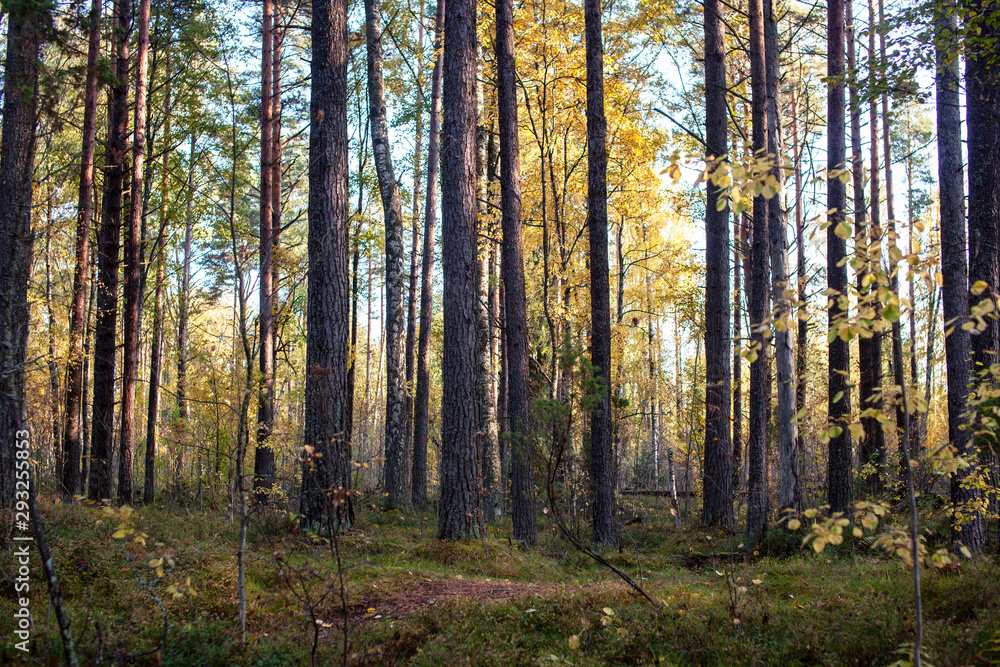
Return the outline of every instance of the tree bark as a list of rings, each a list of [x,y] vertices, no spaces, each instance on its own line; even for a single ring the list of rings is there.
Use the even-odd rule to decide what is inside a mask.
[[[445,0],[438,0],[435,19],[435,61],[432,76],[432,88],[427,163],[427,179],[425,201],[425,225],[422,254],[420,311],[416,366],[416,383],[414,413],[414,432],[411,477],[412,501],[415,508],[422,509],[427,503],[427,440],[430,369],[429,349],[433,314],[433,276],[437,199],[437,183],[439,170],[440,106],[442,80]]]
[[[114,429],[114,389],[116,378],[116,330],[118,301],[119,263],[125,152],[127,147],[129,49],[127,32],[131,21],[130,3],[126,0],[116,0],[113,13],[116,84],[112,88],[108,114],[109,134],[104,164],[104,194],[102,204],[102,224],[99,236],[97,314],[95,327],[91,457],[88,495],[93,501],[109,498],[111,494]]]
[[[750,395],[749,400],[749,434],[747,446],[748,482],[747,541],[752,544],[759,542],[765,534],[767,522],[767,487],[766,460],[767,426],[770,408],[770,385],[767,367],[770,343],[764,332],[768,330],[769,262],[768,208],[771,203],[762,193],[753,199],[753,229],[749,315],[751,331]],[[750,50],[752,105],[752,145],[755,158],[760,159],[766,155],[768,142],[764,21],[762,0],[751,0],[749,7],[750,27]]]
[[[959,88],[957,22],[954,0],[946,0],[937,18],[936,63],[938,154],[938,172],[940,192],[940,219],[943,285],[942,290],[943,311],[946,330],[945,349],[948,391],[948,411],[949,437],[959,456],[970,457],[970,432],[963,428],[969,395],[969,334],[962,326],[969,315],[963,172]],[[980,551],[986,540],[981,514],[966,506],[977,500],[977,491],[967,487],[969,479],[976,471],[974,463],[954,473],[949,484],[953,510],[965,512],[970,519],[965,525],[954,524],[951,537],[973,551]]]
[[[476,122],[477,41],[475,0],[453,0],[447,3],[443,74],[443,115],[449,119],[442,132],[442,181],[449,186],[442,191],[442,216],[444,292],[444,325],[441,478],[438,537],[444,540],[482,535],[483,525],[478,499],[479,462],[476,444],[477,413],[476,406],[477,291]]]
[[[777,182],[777,191],[768,204],[772,297],[774,316],[774,351],[777,380],[779,454],[779,510],[800,510],[798,431],[796,420],[796,384],[791,340],[792,304],[788,295],[789,279],[786,230],[787,226],[787,213],[785,206],[783,165],[785,161],[784,145],[782,137],[778,40],[778,19],[774,7],[774,0],[764,0],[764,28],[767,114],[768,133],[767,137],[768,151],[775,161],[773,173]]]
[[[611,438],[610,379],[611,349],[609,272],[607,228],[607,173],[606,124],[604,101],[602,9],[600,0],[584,0],[587,88],[588,190],[588,233],[590,245],[591,331],[591,356],[598,394],[596,404],[591,413],[592,541],[600,545],[611,546],[617,544],[616,528],[614,524],[614,464]]]
[[[406,430],[406,386],[404,352],[405,324],[403,294],[404,265],[403,222],[399,189],[393,166],[388,131],[383,74],[381,0],[365,0],[369,110],[373,152],[384,214],[385,240],[385,315],[383,336],[385,341],[386,369],[386,406],[384,444],[385,460],[385,495],[384,508],[409,508]]]
[[[274,0],[263,0],[261,42],[260,153],[259,258],[259,352],[260,387],[258,393],[258,420],[254,458],[254,474],[253,485],[256,503],[267,503],[269,491],[274,484],[275,466],[274,451],[269,442],[274,420],[274,291],[273,248],[275,235],[273,201],[274,197],[273,178],[274,174],[273,155],[274,150],[273,133],[274,17]]]
[[[323,522],[327,507],[326,493],[332,489],[350,487],[351,443],[345,439],[348,422],[346,389],[349,355],[349,274],[347,92],[347,0],[319,0],[314,2],[311,29],[312,43],[309,165],[308,238],[309,275],[307,313],[308,323],[307,335],[304,445],[308,456],[303,468],[301,511],[306,525],[314,526]],[[339,513],[335,521],[342,526],[350,523],[352,516],[349,496],[345,513]]]
[[[729,525],[733,518],[733,484],[730,425],[730,406],[731,396],[729,358],[730,297],[729,274],[729,208],[727,199],[723,208],[718,211],[719,189],[708,179],[706,186],[706,280],[705,304],[706,324],[705,430],[703,481],[704,500],[702,521],[707,525]],[[720,161],[728,159],[728,133],[726,107],[726,72],[724,35],[722,14],[723,4],[718,0],[707,0],[704,5],[706,120],[707,159]]]
[[[845,120],[845,83],[844,48],[845,9],[843,0],[832,0],[828,3],[827,24],[828,45],[827,154],[828,165],[827,190],[828,225],[827,232],[827,284],[832,293],[828,303],[828,324],[832,330],[847,316],[848,296],[847,292],[846,241],[837,234],[845,220],[846,198],[846,186],[839,176],[846,163]],[[830,430],[828,464],[828,501],[833,512],[843,511],[851,500],[852,470],[852,443],[848,425],[851,409],[849,377],[849,343],[838,335],[829,345],[828,358],[829,377],[828,388],[828,426]]]
[[[33,245],[31,226],[32,178],[34,159],[39,88],[38,58],[43,40],[43,29],[51,19],[47,5],[29,3],[15,6],[9,14],[7,36],[7,49],[4,73],[4,100],[0,149],[0,420],[4,435],[0,448],[0,507],[11,508],[15,499],[14,434],[22,429],[24,421],[25,360],[30,313],[27,292],[31,268]]]
[[[101,37],[100,29],[102,6],[101,0],[92,0],[89,18],[88,55],[85,88],[81,161],[75,253],[76,260],[70,314],[70,327],[66,373],[66,398],[64,418],[62,456],[63,462],[62,492],[68,499],[81,492],[81,418],[83,398],[84,332],[86,325],[84,307],[88,281],[90,252],[89,241],[93,213],[94,165],[96,138],[97,76],[97,60],[100,53]]]
[[[132,152],[132,165],[128,233],[125,241],[123,343],[122,396],[121,405],[118,501],[122,504],[133,503],[136,393],[139,356],[139,321],[142,296],[141,280],[142,272],[142,226],[143,190],[145,174],[145,145],[147,106],[150,0],[139,0],[134,130]]]
[[[181,275],[180,297],[178,307],[177,382],[178,429],[174,444],[175,449],[173,479],[173,491],[176,498],[180,498],[182,491],[182,471],[183,457],[188,435],[187,371],[191,285],[191,273],[194,215],[193,211],[194,187],[194,174],[196,155],[197,137],[192,135],[190,141],[188,172],[188,189],[186,205],[186,217]]]
[[[507,409],[507,431],[509,435],[511,482],[511,505],[514,540],[530,545],[537,542],[536,516],[532,488],[532,464],[530,430],[529,368],[527,310],[525,280],[517,110],[515,42],[512,0],[498,0],[496,5],[499,151],[501,167],[500,182],[503,247],[501,258],[505,317],[504,338],[506,367]]]

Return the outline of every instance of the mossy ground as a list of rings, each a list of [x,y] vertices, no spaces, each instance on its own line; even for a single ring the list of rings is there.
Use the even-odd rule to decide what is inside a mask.
[[[487,540],[452,544],[434,540],[435,514],[362,513],[353,529],[339,540],[348,597],[349,654],[352,664],[481,665],[610,664],[677,665],[888,665],[900,657],[898,650],[913,639],[911,571],[857,541],[819,555],[797,549],[798,538],[771,537],[756,553],[746,554],[739,537],[696,527],[676,528],[665,502],[648,501],[628,510],[646,518],[622,530],[622,550],[604,555],[642,584],[661,605],[657,610],[616,577],[558,537],[544,516],[538,546],[528,551],[510,542],[509,523],[490,527]],[[248,631],[243,647],[237,634],[237,526],[224,511],[138,508],[134,526],[149,535],[145,546],[112,537],[117,522],[104,517],[99,508],[43,503],[48,532],[82,662],[93,665],[100,651],[106,664],[221,665],[293,665],[310,663],[314,628],[320,629],[316,664],[337,664],[342,647],[342,605],[335,584],[337,573],[330,545],[306,540],[289,521],[277,515],[257,518],[249,531],[247,575]],[[1000,664],[1000,573],[994,558],[982,557],[943,572],[924,571],[925,653],[936,666]],[[32,609],[35,624],[29,656],[13,649],[14,587],[6,576],[0,584],[1,664],[61,664],[58,628],[47,604],[40,562],[32,561]],[[163,610],[135,574],[150,578],[149,559],[169,554],[177,565],[152,589],[163,601]],[[166,588],[189,580],[197,594],[174,598]],[[164,648],[142,655],[160,644],[165,610],[168,624]],[[308,614],[306,598],[314,600],[314,618]],[[2,562],[10,573],[9,551]]]

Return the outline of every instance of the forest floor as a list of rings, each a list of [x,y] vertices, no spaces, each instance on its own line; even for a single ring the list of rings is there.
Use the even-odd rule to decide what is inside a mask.
[[[481,665],[813,665],[888,665],[904,656],[914,628],[911,571],[897,558],[872,550],[870,539],[848,540],[817,555],[800,547],[801,537],[776,529],[755,553],[746,553],[740,537],[698,527],[694,507],[688,527],[676,528],[666,499],[625,499],[622,516],[642,518],[621,529],[622,550],[605,552],[605,557],[643,586],[660,608],[638,595],[618,577],[558,536],[548,516],[540,515],[539,546],[527,551],[510,542],[509,523],[489,527],[487,540],[445,544],[434,539],[435,513],[360,512],[354,526],[334,544],[304,537],[287,517],[274,513],[256,517],[249,529],[246,566],[247,634],[242,646],[238,635],[237,564],[238,526],[223,509],[138,508],[124,526],[146,535],[145,544],[134,542],[135,534],[115,539],[121,520],[97,507],[56,504],[43,500],[43,512],[82,664],[243,665],[300,665],[315,664],[342,664],[345,606],[350,664]],[[992,555],[924,574],[925,657],[935,666],[1000,664],[1000,568]],[[10,549],[1,557],[0,664],[62,664],[61,644],[37,558],[31,563],[32,636],[29,655],[14,649],[12,559]],[[339,551],[345,592],[341,597],[335,552]],[[586,515],[568,519],[586,536]],[[935,517],[924,517],[933,543]]]

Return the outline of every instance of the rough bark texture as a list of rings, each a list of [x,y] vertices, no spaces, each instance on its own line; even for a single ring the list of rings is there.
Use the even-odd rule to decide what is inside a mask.
[[[274,229],[273,140],[274,6],[272,0],[263,0],[261,40],[260,160],[259,253],[259,353],[260,386],[258,393],[258,421],[254,459],[254,474],[253,485],[257,503],[267,502],[267,492],[274,484],[275,466],[274,450],[268,442],[274,422],[274,276],[273,265]]]
[[[772,301],[775,320],[784,323],[774,327],[774,351],[777,380],[779,455],[779,510],[791,509],[799,511],[801,502],[799,481],[798,444],[798,431],[796,423],[796,385],[791,341],[792,303],[786,292],[789,287],[786,228],[788,215],[785,206],[783,165],[785,157],[780,116],[781,105],[777,15],[774,8],[774,0],[764,0],[764,15],[767,123],[768,127],[767,152],[776,159],[773,173],[778,183],[778,191],[768,204],[769,248],[771,267]]]
[[[85,86],[81,161],[75,253],[74,281],[70,310],[70,326],[66,372],[66,391],[62,451],[62,491],[67,498],[81,492],[81,421],[83,390],[85,307],[90,255],[89,239],[94,206],[94,164],[96,140],[97,77],[97,60],[100,53],[100,29],[102,6],[101,0],[92,0],[88,23],[89,27],[87,71]]]
[[[139,359],[139,323],[142,294],[142,217],[145,170],[145,149],[147,104],[150,0],[141,0],[139,4],[134,129],[132,151],[132,165],[128,230],[125,242],[123,342],[123,350],[118,497],[119,504],[133,503],[136,396]]]
[[[706,286],[705,299],[706,327],[705,428],[703,482],[704,498],[702,520],[707,525],[727,525],[732,522],[733,504],[733,483],[730,428],[730,395],[729,339],[730,313],[729,266],[729,202],[718,211],[719,190],[709,180],[706,184]],[[726,72],[722,4],[719,0],[707,0],[704,5],[706,120],[707,159],[727,159],[728,137],[726,106]]]
[[[520,176],[519,147],[517,128],[517,108],[515,44],[512,0],[498,0],[496,7],[499,145],[500,163],[501,218],[503,241],[501,264],[505,307],[504,350],[506,363],[507,413],[507,430],[511,456],[511,505],[514,540],[533,545],[537,539],[536,518],[531,481],[532,466],[530,441],[529,384],[529,367]]]
[[[753,545],[763,538],[767,522],[767,495],[766,456],[767,426],[770,398],[769,374],[767,370],[770,342],[763,334],[767,327],[769,294],[768,229],[768,200],[761,194],[753,200],[753,225],[749,311],[751,332],[751,347],[757,355],[750,363],[749,431],[747,447],[748,472],[747,539]],[[767,154],[766,79],[763,7],[761,0],[751,0],[749,5],[752,106],[752,138],[754,155],[759,158]]]
[[[984,281],[989,289],[979,296],[972,296],[971,306],[988,297],[995,298],[1000,287],[1000,239],[998,225],[1000,218],[1000,193],[998,189],[997,172],[1000,155],[1000,61],[995,41],[991,47],[987,40],[1000,36],[1000,29],[982,25],[980,35],[966,37],[966,68],[965,72],[967,113],[969,189],[968,200],[969,284]],[[986,326],[985,330],[971,337],[973,372],[977,373],[996,361],[996,352],[1000,347],[997,320],[988,317],[983,320]],[[973,0],[972,4],[980,13],[989,14],[989,3],[984,0]]]
[[[440,104],[442,79],[445,0],[438,0],[435,21],[435,62],[432,75],[432,91],[427,163],[427,181],[425,201],[425,222],[421,276],[421,293],[416,371],[416,384],[414,414],[414,431],[412,465],[412,500],[415,507],[422,508],[427,504],[427,439],[430,368],[429,351],[433,309],[433,276],[437,198],[437,183],[439,170]]]
[[[385,243],[385,302],[384,339],[386,371],[386,403],[384,445],[385,463],[385,508],[409,508],[406,430],[406,384],[404,358],[405,321],[403,295],[404,266],[403,221],[399,191],[393,166],[388,131],[383,74],[382,37],[380,0],[365,0],[369,110],[373,153],[384,215]]]
[[[308,238],[309,276],[307,314],[308,321],[304,443],[308,457],[303,469],[301,508],[305,523],[313,526],[323,522],[328,505],[327,492],[338,487],[349,488],[351,464],[351,443],[345,439],[348,422],[347,378],[349,349],[349,261],[347,133],[347,0],[320,0],[313,4],[311,32],[312,40],[309,167]],[[338,519],[342,526],[351,520],[350,503],[345,514]]]
[[[90,474],[88,497],[94,500],[110,498],[112,486],[113,439],[116,368],[116,335],[122,202],[127,126],[129,52],[127,32],[130,21],[130,3],[125,0],[116,0],[113,19],[116,60],[116,84],[112,89],[108,113],[109,133],[104,165],[104,193],[102,203],[102,224],[98,241],[98,285],[94,353],[94,385]]]
[[[4,434],[0,446],[0,507],[12,507],[15,499],[14,437],[24,423],[24,370],[29,318],[27,292],[33,249],[31,226],[32,176],[34,161],[38,99],[38,63],[43,27],[49,20],[48,10],[32,3],[15,6],[8,16],[6,60],[4,70],[4,100],[0,149],[0,423]]]
[[[943,312],[946,329],[945,349],[948,393],[949,439],[960,456],[970,456],[970,431],[963,429],[969,392],[969,334],[961,326],[969,316],[965,223],[963,159],[962,155],[957,44],[957,23],[954,2],[947,0],[937,20],[936,85],[937,94],[938,170],[940,194],[940,219],[943,284],[942,291]],[[962,506],[977,499],[977,492],[966,485],[976,469],[971,465],[952,475],[950,489],[952,506],[963,511],[970,520],[964,525],[955,525],[952,537],[976,552],[984,545],[985,537],[981,515]]]
[[[610,380],[611,349],[609,272],[607,226],[607,164],[603,66],[602,9],[600,0],[585,0],[584,10],[586,47],[588,167],[588,232],[590,247],[591,328],[591,358],[600,394],[591,414],[592,539],[597,544],[611,546],[617,543],[614,521],[614,462],[611,439]]]
[[[858,62],[856,52],[856,35],[852,1],[845,2],[847,28],[847,64],[851,83],[849,88],[855,237],[855,254],[858,265],[856,269],[857,288],[862,309],[869,307],[878,313],[877,284],[869,277],[873,269],[878,269],[878,251],[870,253],[878,240],[878,210],[873,210],[871,227],[867,222],[867,207],[864,195],[864,168],[861,139]],[[859,339],[859,403],[862,413],[869,409],[881,410],[881,332],[874,331],[871,337]],[[875,472],[867,477],[868,491],[874,498],[882,494],[882,473],[884,453],[884,430],[874,414],[860,418],[863,431],[860,444],[860,461],[862,465],[870,463],[875,466]],[[877,204],[877,182],[878,166],[877,158],[873,160],[872,173],[873,203]]]
[[[441,483],[438,537],[444,540],[482,535],[483,525],[478,499],[479,462],[476,444],[477,412],[476,408],[477,272],[476,141],[476,83],[477,75],[476,0],[452,0],[447,3],[443,75],[443,114],[448,120],[442,131],[442,182],[449,184],[442,192],[442,217],[444,293],[444,321],[442,443],[440,477]]]
[[[827,239],[827,285],[834,295],[829,297],[828,312],[828,324],[832,330],[847,314],[847,294],[846,241],[837,234],[838,228],[845,220],[846,198],[846,186],[837,173],[845,168],[846,154],[845,127],[845,67],[844,48],[845,10],[843,0],[831,0],[828,4],[827,26],[828,46],[827,153],[828,164],[827,197],[828,218]],[[828,473],[828,501],[833,511],[843,511],[851,499],[852,456],[851,437],[847,424],[850,420],[849,343],[838,336],[829,344],[828,425],[841,431],[829,440]]]

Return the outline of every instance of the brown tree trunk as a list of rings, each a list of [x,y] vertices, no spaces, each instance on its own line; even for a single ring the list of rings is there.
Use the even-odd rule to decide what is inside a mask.
[[[112,89],[108,114],[109,134],[104,165],[104,194],[102,204],[102,224],[99,236],[97,314],[95,327],[94,382],[89,498],[95,500],[109,498],[111,494],[114,429],[114,389],[116,378],[116,332],[118,300],[119,265],[124,169],[124,156],[127,146],[127,124],[129,53],[127,33],[131,20],[131,8],[128,0],[115,0],[113,19],[116,61],[115,75],[116,82]]]
[[[403,221],[399,191],[393,166],[388,131],[383,73],[381,0],[365,0],[369,109],[373,152],[384,214],[385,240],[385,316],[383,333],[386,359],[386,405],[384,446],[385,458],[385,495],[384,508],[409,508],[406,430],[406,392],[404,352],[405,333],[403,297],[404,260],[403,235]]]
[[[588,233],[590,245],[591,333],[591,361],[600,394],[591,415],[592,541],[600,545],[610,546],[617,545],[614,492],[614,464],[611,439],[610,378],[611,350],[609,274],[607,228],[607,173],[606,124],[604,104],[602,9],[600,0],[584,0],[587,85],[588,194]]]
[[[846,167],[844,52],[845,9],[843,0],[831,0],[828,4],[827,23],[828,48],[827,155],[829,173],[827,183],[827,206],[829,211],[827,234],[827,275],[828,289],[835,293],[829,298],[828,317],[829,328],[834,329],[847,315],[847,295],[846,242],[842,236],[846,205],[846,187],[838,173]],[[851,409],[849,377],[849,343],[838,335],[829,345],[828,426],[833,429],[829,442],[828,471],[828,500],[832,511],[843,511],[851,500],[852,464],[852,443],[848,425]]]
[[[196,154],[197,137],[192,134],[189,151],[187,207],[181,274],[181,285],[178,309],[177,393],[179,430],[175,437],[175,448],[173,480],[173,489],[175,497],[180,498],[182,491],[182,479],[183,457],[188,435],[187,374],[187,367],[191,289],[191,270],[194,216],[193,211],[194,187],[194,173]]]
[[[503,247],[501,256],[505,319],[504,344],[507,374],[506,380],[511,479],[511,505],[514,540],[531,545],[537,541],[536,517],[532,487],[532,460],[531,453],[528,338],[520,180],[519,144],[517,129],[517,108],[515,42],[512,0],[499,0],[496,5],[499,151],[501,167],[500,182]]]
[[[729,277],[729,202],[723,199],[724,206],[719,211],[719,190],[709,181],[706,185],[706,290],[705,294],[706,332],[706,400],[703,482],[704,500],[702,521],[707,525],[728,525],[732,522],[733,498],[730,422],[730,383],[729,354],[730,300]],[[728,143],[724,30],[722,17],[723,5],[719,0],[707,0],[704,5],[704,28],[706,51],[705,81],[706,99],[706,135],[708,160],[727,159]]]
[[[970,456],[970,432],[964,428],[969,392],[969,334],[962,326],[969,314],[964,198],[964,187],[959,90],[957,22],[954,0],[948,0],[940,10],[937,20],[936,51],[937,128],[938,134],[938,172],[940,192],[940,219],[943,285],[942,290],[943,311],[946,330],[945,346],[948,392],[949,437],[959,456]],[[951,501],[954,509],[964,512],[970,519],[966,524],[952,528],[952,538],[974,551],[980,550],[986,541],[982,515],[966,506],[978,500],[978,492],[968,486],[969,477],[976,474],[975,465],[970,465],[952,474],[950,487]]]
[[[260,387],[258,394],[258,422],[254,455],[254,474],[253,485],[256,503],[265,503],[274,481],[275,467],[274,451],[269,442],[274,420],[274,274],[273,270],[274,220],[273,200],[274,196],[273,129],[274,19],[274,0],[263,0],[261,43],[260,156],[259,256],[259,352]]]
[[[432,89],[427,164],[427,181],[425,201],[425,224],[423,244],[421,275],[421,293],[418,344],[416,364],[416,384],[414,414],[414,433],[411,476],[412,500],[416,508],[423,508],[427,503],[427,438],[430,371],[429,349],[433,311],[433,275],[439,158],[440,120],[440,105],[442,78],[445,0],[438,0],[435,21],[435,62],[432,75]]]
[[[87,71],[85,86],[83,130],[75,253],[76,260],[70,314],[70,326],[66,375],[66,401],[64,415],[62,455],[63,463],[62,492],[68,497],[81,493],[81,414],[83,410],[83,387],[84,341],[86,324],[84,307],[89,273],[90,250],[89,245],[90,229],[93,216],[94,162],[96,141],[97,73],[97,60],[100,52],[101,36],[100,29],[102,5],[101,0],[92,0],[88,23],[89,29]]]
[[[767,522],[767,478],[766,461],[767,425],[770,409],[770,385],[767,367],[770,343],[764,332],[768,327],[769,266],[768,255],[768,208],[771,203],[760,193],[753,201],[752,251],[749,310],[751,333],[751,349],[749,411],[749,434],[747,446],[748,473],[747,540],[752,544],[759,542],[765,534]],[[764,18],[761,0],[751,0],[749,7],[750,27],[750,54],[752,101],[752,144],[754,156],[759,159],[766,155],[768,140],[766,100],[766,82]]]
[[[349,359],[349,275],[347,90],[347,4],[345,0],[319,0],[313,4],[311,31],[312,43],[309,167],[308,238],[309,277],[307,310],[308,326],[307,336],[304,444],[308,455],[303,468],[301,511],[306,525],[313,526],[323,523],[327,505],[326,493],[332,489],[350,487],[351,443],[343,438],[348,425],[346,385]],[[340,506],[336,522],[344,525],[352,520],[351,503],[347,497],[346,514]]]
[[[477,256],[476,157],[476,89],[477,73],[476,0],[452,0],[447,3],[443,75],[443,114],[448,120],[442,131],[442,182],[449,184],[442,192],[442,217],[444,293],[444,327],[441,477],[438,535],[442,540],[481,535],[483,528],[478,499],[479,462],[476,444],[477,413],[476,405],[477,292],[476,288]]]
[[[737,215],[734,221],[733,237],[734,241],[733,263],[734,285],[733,318],[733,372],[732,376],[733,396],[732,413],[733,417],[732,438],[733,442],[732,463],[732,485],[734,497],[741,487],[741,476],[743,417],[742,396],[742,327],[741,258],[746,251],[746,234],[741,215]]]
[[[867,307],[876,312],[881,310],[877,282],[872,279],[871,274],[880,270],[880,252],[869,253],[869,249],[880,243],[879,215],[877,144],[874,149],[872,168],[872,226],[867,225],[867,208],[864,198],[864,168],[861,144],[859,82],[855,39],[856,35],[852,1],[847,0],[845,7],[847,26],[847,55],[850,78],[850,108],[855,235],[855,254],[862,267],[856,270],[857,289],[863,303],[859,305],[862,310]],[[882,389],[881,332],[873,331],[871,337],[859,339],[859,403],[862,414],[861,423],[864,432],[860,444],[860,464],[873,464],[875,473],[867,477],[868,491],[874,498],[883,494],[884,452],[884,432],[881,424],[874,415],[864,416],[864,412],[869,409],[880,410]],[[877,118],[872,118],[872,132],[878,132],[874,129]]]
[[[121,504],[131,504],[133,500],[133,460],[135,445],[136,386],[138,381],[139,341],[139,321],[142,296],[141,280],[142,272],[142,216],[145,169],[145,145],[147,105],[150,0],[139,0],[134,131],[132,151],[132,165],[128,233],[125,241],[123,351],[118,500]]]
[[[798,133],[796,104],[797,96],[792,98],[792,125],[795,190],[795,205],[797,301],[797,318],[796,371],[797,384],[796,395],[796,409],[798,414],[804,410],[807,384],[807,353],[808,341],[807,278],[806,273],[804,216],[802,200],[803,187],[802,182],[801,155]],[[799,430],[797,447],[800,453],[804,451],[804,443],[803,430]]]

